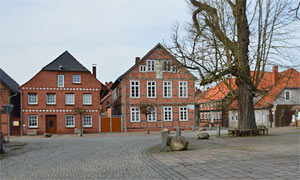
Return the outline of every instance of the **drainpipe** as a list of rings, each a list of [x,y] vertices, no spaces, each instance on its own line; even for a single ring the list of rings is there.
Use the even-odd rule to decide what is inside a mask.
[[[10,134],[10,113],[8,113],[7,116],[7,142],[9,142]],[[8,105],[10,105],[10,99],[18,94],[16,92],[15,94],[8,97]]]
[[[24,132],[22,131],[24,131],[23,126],[23,105],[22,104],[23,100],[22,102],[23,94],[21,91],[20,98],[20,107],[21,105],[20,109],[21,113],[20,111],[21,115],[21,121],[20,125],[21,131],[21,135],[22,137]]]

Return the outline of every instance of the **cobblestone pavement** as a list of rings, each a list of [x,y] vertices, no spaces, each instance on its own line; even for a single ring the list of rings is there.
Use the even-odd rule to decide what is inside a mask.
[[[167,167],[188,179],[196,179],[194,180],[204,179],[285,179],[289,180],[300,179],[300,129],[296,129],[293,127],[288,127],[286,128],[277,128],[269,130],[269,136],[239,137],[228,137],[224,136],[220,138],[213,137],[209,140],[198,140],[195,138],[190,139],[190,146],[188,151],[176,152],[165,152],[167,153],[158,152],[156,147],[151,149],[153,158],[157,159]]]
[[[118,134],[86,135],[82,138],[72,135],[55,136],[51,138],[35,137],[26,137],[12,138],[12,141],[24,142],[27,144],[21,149],[16,149],[5,154],[0,161],[0,179],[56,179],[145,179],[180,179],[181,176],[171,171],[166,167],[162,168],[159,163],[152,161],[146,150],[160,142],[160,137],[159,133],[154,133],[150,135],[146,135],[142,133],[123,134],[119,133]]]

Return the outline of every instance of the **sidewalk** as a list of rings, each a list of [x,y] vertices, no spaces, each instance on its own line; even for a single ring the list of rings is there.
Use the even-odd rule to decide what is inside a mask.
[[[195,135],[198,133],[187,133],[188,137],[192,137],[190,140],[188,151],[162,153],[157,151],[157,147],[151,150],[153,157],[172,170],[189,179],[263,179],[300,179],[300,129],[296,129],[295,127],[287,127],[283,128],[274,128],[269,130],[269,136],[237,137],[229,137],[224,134],[221,138],[213,136],[208,140],[197,140]]]

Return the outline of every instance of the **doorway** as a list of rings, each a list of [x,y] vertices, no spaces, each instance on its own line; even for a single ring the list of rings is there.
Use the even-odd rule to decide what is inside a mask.
[[[56,134],[57,132],[57,126],[56,119],[56,115],[46,115],[46,131],[47,133]]]

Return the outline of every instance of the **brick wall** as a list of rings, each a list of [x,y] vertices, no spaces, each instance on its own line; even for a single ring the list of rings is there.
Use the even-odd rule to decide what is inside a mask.
[[[28,127],[28,115],[37,115],[38,119],[38,127],[36,128],[39,134],[46,132],[46,117],[50,115],[56,115],[57,129],[57,133],[73,133],[75,128],[79,128],[80,124],[79,122],[80,120],[79,116],[74,112],[74,108],[83,108],[86,112],[82,113],[88,115],[92,115],[92,127],[84,128],[84,131],[90,133],[95,132],[99,132],[99,124],[100,102],[100,98],[101,84],[91,73],[87,72],[71,72],[41,71],[29,81],[20,87],[23,94],[22,98],[23,110],[22,109],[23,117],[23,122],[26,126],[25,134],[27,133]],[[75,115],[75,127],[71,128],[67,128],[65,124],[65,115]],[[48,93],[56,94],[56,105],[46,105],[46,94]],[[65,100],[65,93],[73,93],[75,97],[75,105],[66,105]],[[38,98],[38,105],[32,105],[28,104],[28,93],[36,93]],[[83,105],[83,94],[92,94],[92,105]],[[64,75],[64,87],[57,87],[57,75]],[[72,81],[72,75],[81,75],[81,83],[75,85]]]

